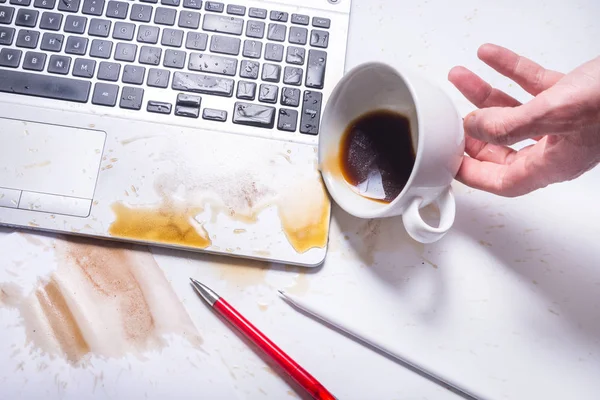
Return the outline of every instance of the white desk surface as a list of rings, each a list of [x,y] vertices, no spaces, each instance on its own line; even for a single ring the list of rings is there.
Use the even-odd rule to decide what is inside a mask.
[[[61,358],[44,355],[26,343],[18,311],[0,307],[0,398],[115,399],[126,398],[285,399],[299,395],[197,298],[188,285],[187,276],[194,276],[212,286],[341,399],[454,399],[459,397],[291,309],[276,296],[278,287],[307,298],[379,336],[382,341],[426,365],[473,387],[493,399],[597,399],[600,392],[600,198],[600,168],[579,179],[513,200],[477,192],[457,184],[458,216],[454,230],[441,242],[423,247],[409,240],[399,219],[368,221],[354,219],[335,208],[329,257],[322,268],[309,272],[297,269],[263,269],[220,258],[159,249],[150,250],[204,339],[201,351],[173,336],[161,351],[150,352],[142,358],[130,355],[120,359],[92,357],[85,366],[74,367]],[[450,91],[464,114],[473,109],[445,80],[451,67],[462,63],[520,99],[527,99],[521,90],[482,65],[476,58],[476,48],[486,41],[506,46],[550,67],[564,72],[600,54],[600,3],[596,0],[453,0],[353,0],[347,68],[373,59],[418,69]],[[1,236],[0,281],[32,286],[40,273],[29,260],[50,257],[37,240],[3,229]]]

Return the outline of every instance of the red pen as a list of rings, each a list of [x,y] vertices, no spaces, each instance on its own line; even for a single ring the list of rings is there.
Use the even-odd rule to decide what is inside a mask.
[[[236,328],[255,344],[259,347],[270,357],[294,380],[302,387],[316,400],[337,400],[327,389],[261,332],[222,298],[209,288],[203,284],[192,278],[190,278],[193,287],[207,303]]]

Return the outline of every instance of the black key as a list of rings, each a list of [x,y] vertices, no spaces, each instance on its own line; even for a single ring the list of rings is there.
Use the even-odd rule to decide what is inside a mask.
[[[119,87],[117,85],[109,84],[99,82],[95,84],[94,91],[92,98],[92,104],[98,105],[109,106],[115,106],[117,99]]]
[[[227,8],[227,13],[231,15],[233,15],[244,16],[246,12],[246,8],[245,6],[235,5],[228,5]]]
[[[291,26],[288,41],[293,44],[305,45],[307,42],[308,33],[308,29],[301,27]]]
[[[90,82],[40,74],[35,74],[18,71],[13,71],[4,69],[0,69],[0,92],[14,93],[39,97],[71,101],[83,103],[87,102],[91,86]]]
[[[108,37],[110,30],[112,22],[107,20],[92,18],[88,29],[88,33],[90,36],[103,37]]]
[[[169,87],[168,86],[170,75],[170,71],[166,70],[152,68],[149,71],[147,82],[147,85],[151,87],[165,88]]]
[[[281,104],[285,106],[298,107],[300,103],[301,92],[300,89],[294,88],[289,88],[285,87],[282,89]]]
[[[120,108],[134,110],[140,110],[142,105],[143,99],[144,89],[135,87],[129,87],[125,86],[122,90],[120,104],[119,103]]]
[[[247,60],[242,60],[240,70],[240,77],[250,79],[258,79],[260,66],[259,62]]]
[[[213,35],[211,38],[210,47],[210,51],[216,53],[232,55],[238,55],[240,51],[241,41],[239,38],[228,37],[219,35]]]
[[[49,12],[44,12],[41,17],[39,28],[47,30],[57,31],[60,29],[63,17],[62,14]]]
[[[185,64],[186,56],[186,52],[179,50],[166,49],[165,56],[163,62],[163,66],[171,68],[183,69]]]
[[[243,53],[242,53],[244,57],[251,58],[260,58],[262,54],[262,42],[254,40],[245,40],[244,43]]]
[[[289,14],[286,12],[275,11],[271,11],[270,14],[270,20],[275,21],[283,22],[287,22],[288,20]]]
[[[200,0],[183,0],[183,7],[186,8],[200,10],[202,7],[202,1]]]
[[[39,11],[31,9],[22,8],[18,10],[15,21],[15,25],[19,26],[28,27],[35,27],[38,19]]]
[[[280,44],[271,43],[267,43],[265,49],[265,60],[274,61],[283,61],[284,46]]]
[[[203,74],[196,74],[180,72],[175,72],[172,84],[172,89],[187,92],[201,93],[228,97],[232,97],[233,93],[234,83],[233,79],[212,76]]]
[[[301,68],[285,66],[284,73],[283,83],[289,85],[298,86],[302,85],[303,71]]]
[[[277,126],[278,130],[289,132],[295,132],[297,127],[298,111],[294,110],[281,108],[279,111],[279,115],[278,122]]]
[[[112,42],[104,40],[94,39],[91,44],[90,55],[91,57],[108,59],[111,55],[112,51]]]
[[[56,0],[35,0],[34,3],[34,7],[38,8],[47,9],[53,9],[55,6]]]
[[[279,83],[280,79],[281,71],[281,67],[278,65],[270,64],[266,63],[263,65],[262,76],[262,80],[269,82]]]
[[[208,39],[208,35],[203,33],[197,32],[188,32],[186,38],[186,43],[185,47],[188,49],[197,50],[206,50]]]
[[[71,57],[59,55],[51,55],[48,65],[47,71],[50,73],[65,75],[69,73],[71,61]]]
[[[124,40],[132,40],[134,36],[135,29],[135,25],[131,23],[121,22],[116,22],[114,28],[112,37],[115,39]]]
[[[184,28],[196,29],[199,27],[200,19],[200,13],[192,11],[188,11],[182,10],[179,15],[178,26]]]
[[[161,42],[161,45],[165,46],[176,47],[181,47],[183,40],[184,32],[181,30],[166,28],[163,31]]]
[[[65,32],[69,33],[84,34],[87,22],[87,18],[81,16],[69,15],[66,19],[64,29]]]
[[[294,24],[305,25],[309,25],[309,16],[300,14],[292,14],[291,18],[291,22]]]
[[[286,25],[274,23],[270,23],[268,28],[268,32],[267,37],[270,40],[282,42],[285,41],[285,40],[287,29]]]
[[[305,57],[305,49],[299,47],[289,46],[287,50],[286,61],[287,63],[291,64],[300,65],[304,65]]]
[[[88,42],[88,38],[75,36],[69,36],[67,40],[65,48],[65,52],[68,54],[81,55],[85,55],[87,50]]]
[[[306,134],[317,135],[319,131],[322,101],[322,93],[311,91],[305,91],[304,95],[300,126],[300,132]]]
[[[94,76],[96,63],[94,60],[85,59],[81,58],[77,58],[75,61],[72,72],[73,76],[87,78],[91,78]]]
[[[177,116],[180,116],[192,118],[198,118],[199,116],[199,109],[190,107],[176,105],[175,108],[175,113],[173,113]]]
[[[262,39],[264,37],[265,27],[265,23],[261,21],[250,20],[247,22],[246,31],[246,36],[254,38],[258,38]]]
[[[43,71],[45,66],[46,58],[46,54],[37,52],[28,51],[25,54],[23,61],[23,69],[37,71]]]
[[[172,105],[169,103],[154,101],[148,101],[146,110],[149,112],[154,113],[163,114],[167,114],[167,115],[171,113]]]
[[[72,12],[74,13],[78,12],[80,5],[80,0],[61,0],[59,1],[58,10],[61,11],[68,12]]]
[[[177,95],[176,104],[177,105],[186,106],[184,107],[200,108],[202,99],[200,96],[190,95],[182,93],[181,93]]]
[[[212,109],[208,108],[204,108],[202,116],[203,119],[208,120],[221,122],[225,122],[227,119],[227,111],[221,110]]]
[[[0,25],[0,45],[10,45],[12,44],[15,33],[15,29],[14,28],[6,27],[1,27]]]
[[[25,6],[29,6],[31,2],[31,0],[10,0],[9,3],[13,5]]]
[[[237,69],[237,59],[198,53],[191,53],[188,66],[189,70],[213,73],[222,75],[235,76]]]
[[[51,33],[47,32],[43,34],[40,47],[41,50],[59,52],[62,50],[62,46],[64,39],[64,35]]]
[[[330,23],[331,23],[330,19],[317,17],[313,17],[312,23],[313,27],[323,28],[326,29],[330,28]]]
[[[128,3],[119,1],[112,0],[108,2],[106,12],[106,16],[110,18],[125,19],[127,16],[129,5]]]
[[[208,11],[222,13],[224,10],[224,4],[222,3],[210,1],[207,1],[205,5],[205,10]]]
[[[247,100],[255,100],[257,84],[253,82],[239,81],[236,96],[238,99]]]
[[[103,80],[116,82],[119,78],[121,66],[117,63],[102,61],[99,65],[97,77],[99,80]]]
[[[179,6],[180,2],[180,0],[161,0],[161,4],[163,5],[172,6],[176,7]]]
[[[327,57],[327,53],[323,51],[317,50],[309,50],[308,63],[305,86],[310,88],[323,89],[325,76]]]
[[[143,83],[145,75],[145,68],[140,66],[134,65],[126,65],[123,70],[122,83],[141,85]]]
[[[258,100],[261,102],[270,103],[274,104],[277,103],[279,88],[275,85],[265,84],[261,84],[260,86]]]
[[[84,0],[82,8],[82,13],[87,15],[100,16],[103,14],[104,4],[105,4],[105,0]]]
[[[158,41],[159,32],[159,28],[157,27],[144,25],[140,25],[138,29],[137,42],[156,44]]]
[[[254,8],[251,7],[249,10],[249,14],[248,14],[250,17],[262,19],[266,19],[267,15],[267,11],[266,9]]]
[[[2,6],[0,6],[0,24],[10,24],[12,21],[14,14],[14,8],[10,7]]]
[[[17,49],[5,48],[0,49],[0,66],[15,68],[17,68],[19,65],[22,53],[22,51]],[[0,82],[0,86],[4,83]],[[2,76],[0,75],[0,81]]]
[[[22,29],[18,33],[16,43],[16,47],[20,47],[33,49],[37,47],[38,40],[39,40],[39,31],[27,30]]]
[[[264,128],[274,128],[275,112],[275,107],[240,102],[236,102],[234,106],[233,117],[232,122],[236,124],[246,125]]]
[[[311,36],[310,45],[314,47],[324,48],[328,48],[329,34],[327,31],[317,30],[312,30],[311,32]]]
[[[130,18],[133,21],[146,22],[150,22],[153,10],[152,6],[140,4],[134,4],[131,11]]]
[[[237,35],[241,35],[243,30],[244,20],[240,18],[226,16],[222,15],[206,14],[204,17],[202,28],[206,31],[231,34]]]
[[[155,12],[154,23],[162,25],[174,26],[175,22],[177,10],[170,8],[158,7]]]
[[[153,65],[159,65],[160,63],[162,53],[162,49],[160,48],[148,46],[142,46],[140,52],[139,58],[138,62],[142,64]]]
[[[135,60],[137,52],[137,45],[130,43],[117,43],[114,56],[115,60],[119,61],[123,61],[132,62]]]

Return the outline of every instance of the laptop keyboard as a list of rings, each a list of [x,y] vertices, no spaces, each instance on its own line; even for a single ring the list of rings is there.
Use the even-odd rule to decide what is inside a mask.
[[[91,104],[98,107],[118,107],[129,110],[171,115],[184,118],[196,118],[313,135],[318,135],[323,98],[320,91],[325,85],[330,20],[325,18],[209,1],[191,0],[141,0],[137,1],[97,0],[0,0],[0,91]],[[231,98],[231,107],[225,110],[203,108],[203,96],[219,96]],[[166,92],[158,98],[146,98],[145,88],[158,88]]]

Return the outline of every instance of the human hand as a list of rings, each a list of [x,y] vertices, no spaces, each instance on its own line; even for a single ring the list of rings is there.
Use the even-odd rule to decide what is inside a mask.
[[[519,196],[555,183],[573,179],[596,166],[600,161],[600,56],[586,63],[566,75],[543,67],[500,46],[485,44],[479,48],[477,57],[501,74],[513,80],[534,97],[531,101],[522,104],[507,94],[495,88],[464,67],[454,67],[450,72],[448,78],[467,99],[480,109],[465,116],[466,153],[456,179],[469,186],[507,197]],[[517,151],[507,146],[532,138],[538,142]]]

